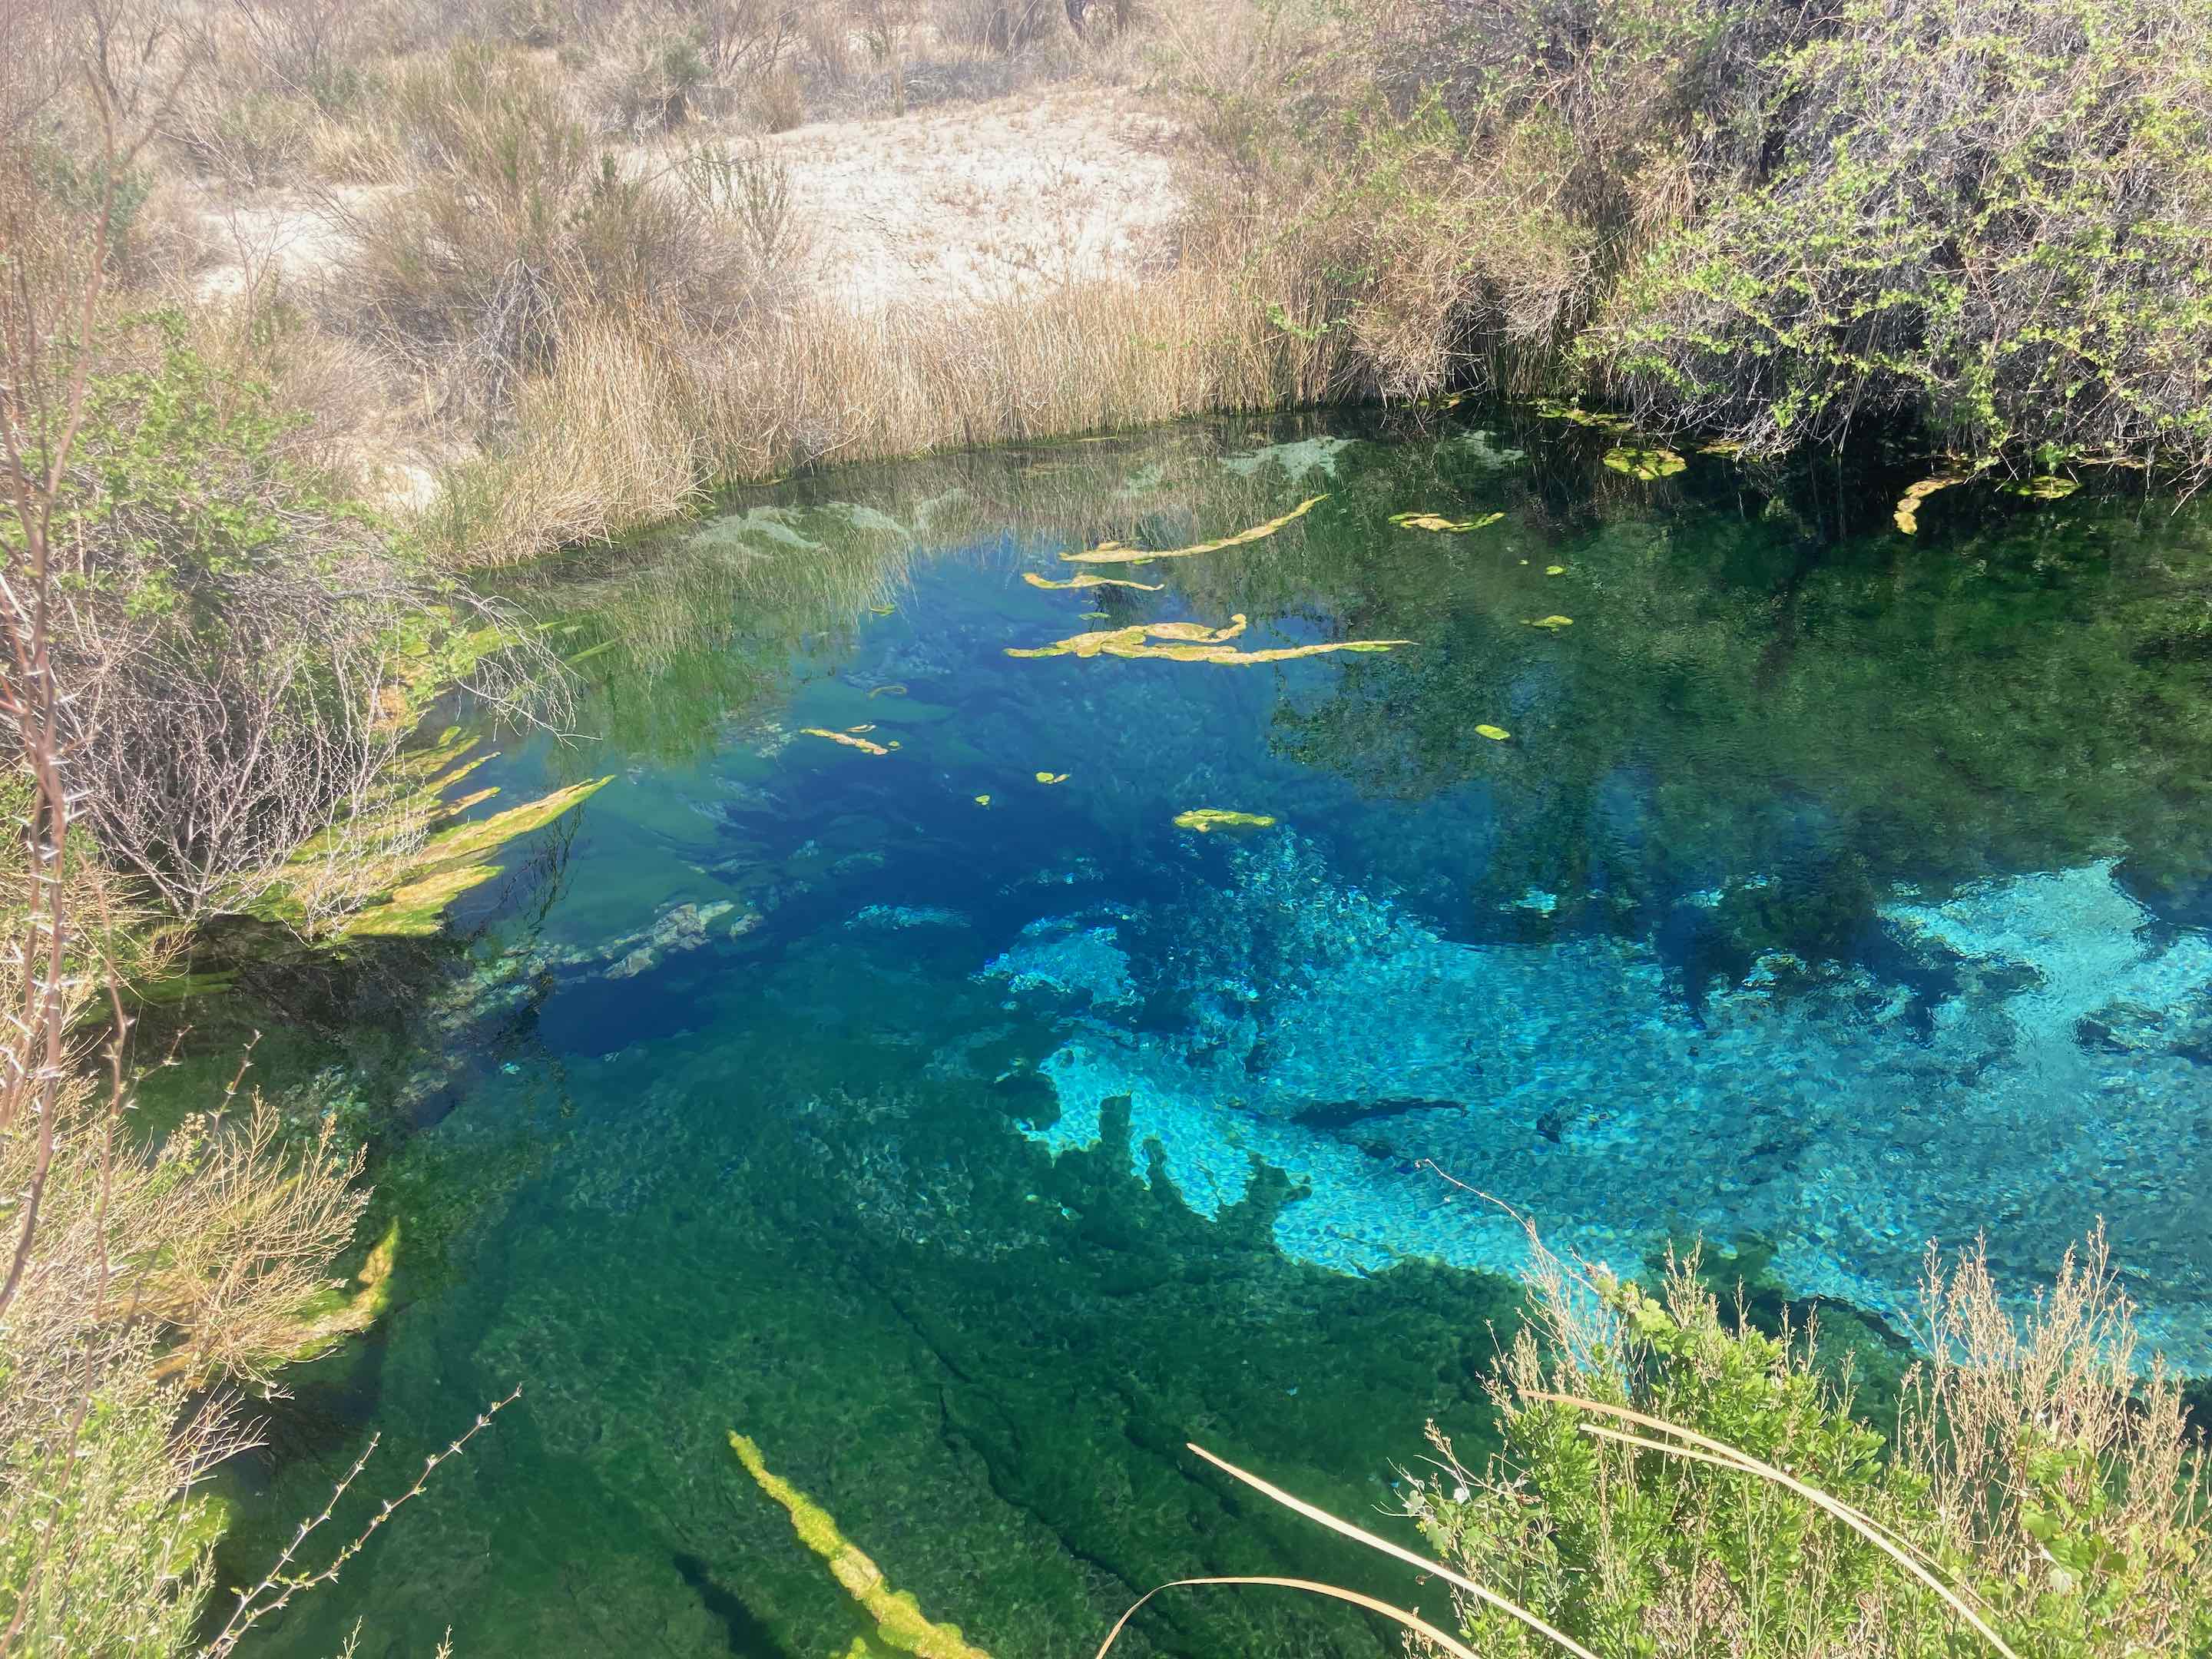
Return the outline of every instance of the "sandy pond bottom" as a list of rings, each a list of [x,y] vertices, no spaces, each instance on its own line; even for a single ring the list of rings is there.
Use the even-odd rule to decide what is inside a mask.
[[[1948,503],[1917,542],[1850,523],[1831,493],[1762,495],[1705,460],[1666,486],[1631,485],[1537,432],[1468,427],[1388,440],[1366,428],[1203,429],[819,479],[604,565],[565,592],[592,741],[522,744],[479,773],[514,796],[579,775],[616,775],[457,915],[453,938],[388,966],[412,986],[399,1099],[420,1126],[384,1162],[378,1218],[399,1225],[406,1301],[371,1341],[318,1366],[276,1419],[271,1455],[236,1470],[235,1577],[379,1431],[376,1493],[519,1381],[523,1400],[346,1572],[260,1640],[263,1653],[325,1654],[364,1615],[363,1655],[423,1651],[449,1624],[459,1653],[842,1655],[867,1626],[726,1449],[738,1428],[924,1606],[1002,1658],[1085,1653],[1137,1590],[1191,1572],[1305,1571],[1407,1588],[1232,1498],[1181,1450],[1194,1437],[1311,1496],[1372,1515],[1430,1419],[1479,1446],[1482,1375],[1522,1253],[1516,1223],[1437,1178],[1431,1162],[1528,1212],[1553,1240],[1629,1270],[1692,1235],[1754,1249],[1779,1287],[1905,1331],[1923,1249],[1985,1234],[2000,1271],[2029,1291],[2100,1216],[2154,1337],[2191,1369],[2212,1370],[2212,941],[2208,941],[2207,520],[2089,504]],[[1356,1615],[1231,1592],[1162,1602],[1135,1639],[1174,1654],[1382,1654],[1391,1641]],[[1007,654],[1082,632],[1245,615],[1241,651],[1391,638],[1400,648],[1249,664]],[[1325,493],[1306,518],[1249,544],[1133,567],[1071,566],[1057,555],[1102,539],[1170,549],[1261,522]],[[320,1073],[268,1080],[368,1114],[368,1068],[328,1057]],[[1391,526],[1404,511],[1498,520],[1461,535]],[[1173,820],[1207,806],[1275,820],[1200,835]],[[1153,585],[1044,591],[1081,568]]]

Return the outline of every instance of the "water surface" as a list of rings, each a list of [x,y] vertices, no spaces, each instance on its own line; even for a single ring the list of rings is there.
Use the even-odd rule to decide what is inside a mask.
[[[544,594],[586,685],[573,741],[516,740],[478,775],[513,798],[583,776],[616,779],[459,908],[450,938],[374,959],[267,1065],[265,1082],[385,1130],[377,1222],[399,1224],[405,1303],[368,1343],[315,1367],[276,1421],[272,1454],[235,1472],[244,1563],[380,1430],[379,1493],[519,1381],[524,1401],[260,1650],[323,1654],[365,1613],[364,1654],[421,1651],[450,1623],[460,1653],[842,1655],[867,1626],[724,1449],[738,1428],[937,1617],[1004,1658],[1085,1653],[1136,1591],[1192,1572],[1310,1571],[1417,1593],[1232,1496],[1181,1450],[1190,1437],[1370,1519],[1431,1419],[1473,1449],[1486,1433],[1481,1380],[1523,1247],[1518,1223],[1437,1177],[1438,1165],[1624,1271],[1693,1236],[1742,1249],[1774,1294],[1815,1301],[1873,1346],[1908,1332],[1923,1248],[1985,1237],[1999,1273],[2028,1291],[2100,1217],[2154,1334],[2185,1366],[2212,1370],[2212,517],[2142,500],[1935,497],[1916,538],[1889,528],[1894,480],[1826,471],[1765,477],[1708,457],[1658,484],[1609,473],[1585,437],[1500,416],[1390,433],[1361,422],[1209,427],[805,479],[678,535],[571,564]],[[1164,1601],[1135,1638],[1150,1652],[1382,1655],[1395,1642],[1358,1617],[1253,1591]],[[1090,630],[1245,616],[1238,650],[1389,639],[1395,649],[1254,664],[1006,655]],[[1266,539],[1129,568],[1064,562],[1099,541],[1170,549],[1262,523],[1318,495],[1311,512]],[[1270,817],[1272,826],[1197,833],[1174,820],[1200,807]],[[1392,526],[1406,510],[1496,521],[1458,535]],[[1085,568],[1159,587],[1036,588]]]

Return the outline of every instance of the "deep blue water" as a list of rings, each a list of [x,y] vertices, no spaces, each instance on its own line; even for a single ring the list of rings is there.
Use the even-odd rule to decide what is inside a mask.
[[[419,1651],[450,1623],[461,1653],[841,1653],[866,1626],[723,1449],[743,1429],[903,1586],[1000,1656],[1085,1652],[1134,1592],[1194,1570],[1355,1570],[1291,1525],[1247,1512],[1179,1449],[1195,1437],[1321,1498],[1372,1507],[1431,1419],[1480,1443],[1481,1371],[1524,1246],[1519,1221],[1440,1180],[1435,1164],[1533,1218],[1551,1241],[1631,1271],[1687,1237],[1743,1249],[1783,1295],[1826,1301],[1878,1346],[1908,1341],[1923,1249],[1986,1237],[1997,1271],[2025,1295],[2101,1219],[2151,1335],[2186,1368],[2212,1370],[2212,520],[2156,501],[1936,497],[1917,538],[1891,529],[1883,478],[1746,475],[1711,457],[1656,486],[1608,474],[1576,434],[1472,423],[1419,433],[1217,427],[810,479],[688,532],[563,569],[538,593],[584,684],[569,739],[495,734],[499,805],[587,775],[614,778],[456,908],[450,939],[380,963],[380,1038],[340,1032],[271,1083],[386,1122],[377,1221],[400,1226],[404,1304],[371,1340],[313,1369],[263,1461],[240,1469],[241,1560],[380,1431],[395,1474],[519,1381],[524,1403],[263,1650],[321,1653],[366,1613],[363,1653]],[[1138,1639],[1170,1652],[1382,1652],[1388,1641],[1356,1618],[1252,1601],[1164,1610]],[[1399,639],[1391,650],[1253,663],[1006,655],[1095,629],[1246,615],[1235,649]],[[1255,526],[1326,493],[1309,515],[1250,544],[1128,568],[1061,560],[1103,539],[1166,549]],[[1459,535],[1391,526],[1404,510],[1502,520]],[[1204,807],[1274,820],[1200,835],[1174,820]],[[1161,588],[1037,589],[1086,568]]]

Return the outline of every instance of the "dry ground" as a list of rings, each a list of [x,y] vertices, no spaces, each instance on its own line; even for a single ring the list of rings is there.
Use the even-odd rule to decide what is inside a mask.
[[[1168,155],[1176,129],[1128,86],[1079,82],[1054,83],[982,103],[933,106],[901,116],[822,120],[755,141],[787,167],[803,258],[799,268],[805,295],[860,313],[915,302],[947,313],[1087,278],[1142,279],[1172,264],[1166,231],[1178,205]],[[299,290],[338,274],[348,246],[340,222],[398,185],[313,185],[241,192],[213,179],[171,179],[166,210],[180,232],[173,287],[204,305],[224,307],[275,283]],[[471,452],[450,428],[410,418],[411,399],[395,388],[391,406],[359,422],[356,473],[365,491],[389,507],[419,511],[435,498],[437,474]],[[665,139],[611,146],[626,168],[646,173],[666,167],[684,145]]]
[[[1167,152],[1176,129],[1127,87],[1061,83],[981,104],[933,107],[903,116],[813,122],[761,141],[789,167],[793,198],[809,240],[808,278],[816,293],[864,308],[911,299],[951,305],[999,298],[1039,281],[1140,276],[1165,264],[1164,233],[1177,204]],[[201,299],[238,294],[264,273],[297,281],[328,275],[345,247],[331,205],[355,212],[392,186],[351,185],[234,193],[213,180],[179,184],[177,207],[191,226],[198,252],[190,286]],[[662,163],[667,146],[619,146],[629,165],[644,171]]]
[[[813,279],[822,291],[860,307],[916,298],[952,304],[998,296],[1035,281],[1141,274],[1164,262],[1163,234],[1176,204],[1165,149],[1174,129],[1127,88],[1054,87],[984,104],[877,119],[837,121],[803,126],[769,142],[790,166],[795,193],[814,228]]]

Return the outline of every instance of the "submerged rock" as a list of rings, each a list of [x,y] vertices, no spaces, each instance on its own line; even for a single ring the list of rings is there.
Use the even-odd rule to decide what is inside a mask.
[[[1984,1231],[2008,1272],[2031,1283],[2102,1217],[2124,1270],[2165,1286],[2212,1285],[2212,1246],[2189,1197],[2212,1185],[2212,1079],[2203,1041],[2212,1025],[2212,945],[2197,933],[2161,933],[2103,865],[1973,885],[1942,903],[1898,902],[1881,912],[1899,951],[1923,964],[1912,986],[1853,964],[1768,955],[1691,1010],[1650,945],[1572,935],[1535,944],[1455,941],[1383,896],[1340,884],[1310,845],[1286,836],[1238,849],[1233,885],[1167,921],[1144,915],[1113,928],[1045,921],[988,969],[1017,993],[1091,994],[1073,1035],[1038,1068],[1059,1091],[1060,1116],[1036,1133],[1058,1148],[1093,1145],[1108,1102],[1128,1100],[1135,1168],[1161,1170],[1195,1209],[1215,1213],[1242,1199],[1261,1160],[1309,1189],[1277,1222],[1277,1242],[1296,1256],[1355,1273],[1415,1256],[1510,1272],[1522,1255],[1519,1223],[1446,1185],[1424,1166],[1430,1160],[1515,1206],[1594,1259],[1633,1261],[1673,1233],[1759,1231],[1776,1240],[1775,1270],[1801,1294],[1833,1295],[1895,1319],[1911,1316],[1925,1241],[1964,1244]],[[2212,1288],[2191,1300],[2179,1289],[2147,1312],[2147,1324],[2185,1364],[2212,1362]],[[1182,1007],[1179,1030],[1130,1026],[1120,1009]]]
[[[602,976],[616,980],[633,978],[651,969],[669,954],[693,951],[708,943],[712,925],[738,907],[730,900],[679,904],[664,914],[648,928],[612,941],[598,954],[616,958]],[[759,924],[760,917],[749,910],[720,932],[732,938]]]

